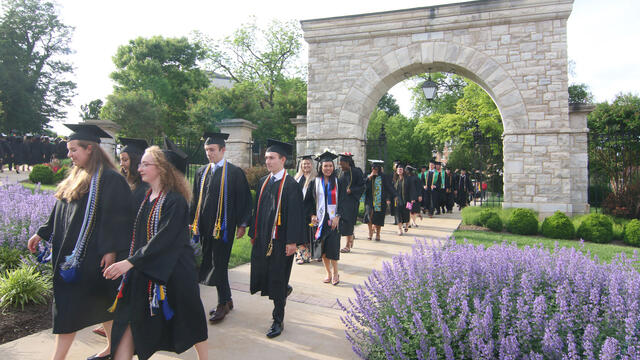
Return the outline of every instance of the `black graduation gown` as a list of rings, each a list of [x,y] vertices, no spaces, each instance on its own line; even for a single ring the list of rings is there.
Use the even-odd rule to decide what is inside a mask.
[[[222,240],[223,233],[220,239],[213,239],[213,233],[217,215],[222,175],[222,167],[218,168],[212,177],[213,165],[205,181],[199,220],[199,231],[203,249],[203,258],[199,273],[199,278],[202,283],[211,286],[217,286],[227,277],[223,274],[227,269],[237,226],[243,225],[248,226],[251,218],[252,200],[248,183],[244,171],[227,161],[227,224],[228,232],[226,242]],[[193,186],[193,196],[190,206],[190,224],[194,219],[200,194],[200,183],[207,166],[206,165],[199,168],[196,173]],[[224,203],[222,210],[222,219],[224,219]]]
[[[303,220],[304,224],[304,236],[303,240],[298,242],[300,246],[301,244],[310,248],[313,238],[312,233],[313,235],[313,229],[307,225],[310,224],[310,218],[307,213],[306,208],[305,209],[305,216]],[[307,194],[304,188],[304,185],[306,181],[306,175],[301,175],[296,181],[298,182],[303,198],[303,203],[305,199]]]
[[[454,201],[454,186],[455,178],[454,180],[454,175],[451,171],[448,175],[445,170],[445,178],[444,176],[445,184],[444,194],[445,202],[444,206],[445,205],[448,211],[451,211],[453,207]]]
[[[422,194],[423,188],[420,184],[420,180],[417,175],[412,175],[407,177],[410,181],[413,187],[414,195],[414,201],[413,206],[410,212],[410,213],[415,214],[419,213],[421,205],[419,201],[418,202],[418,197],[422,197]]]
[[[287,244],[296,244],[302,240],[307,227],[304,221],[304,210],[303,199],[300,186],[291,176],[286,176],[283,190],[281,204],[281,223],[277,228],[277,239],[273,239],[273,248],[270,257],[266,255],[271,238],[273,222],[276,215],[277,198],[280,181],[266,185],[258,208],[258,199],[260,195],[260,190],[267,179],[268,175],[259,180],[256,192],[256,204],[254,208],[254,218],[251,222],[251,227],[248,235],[253,239],[257,229],[257,236],[252,247],[251,260],[250,291],[252,295],[259,291],[262,296],[268,296],[273,300],[282,301],[286,300],[286,293],[290,275],[293,256],[285,256],[285,248]]]
[[[465,207],[469,201],[469,192],[473,190],[470,177],[467,173],[466,175],[459,175],[458,178],[456,187],[458,192],[458,203],[461,207]]]
[[[384,216],[385,218],[387,204],[386,203],[387,200],[392,201],[395,197],[395,190],[384,174],[378,175],[382,177],[382,183],[381,190],[382,188],[381,201],[381,212],[374,212],[373,197],[373,182],[376,176],[366,179],[365,188],[365,212],[369,211],[373,214],[370,214],[372,223],[379,226],[384,226]]]
[[[140,207],[142,202],[145,198],[146,194],[150,187],[149,186],[146,182],[141,181],[135,188],[132,192],[132,202],[134,214],[134,217]]]
[[[338,180],[338,199],[336,211],[336,216],[339,216],[341,221],[339,227],[335,229],[331,229],[330,221],[328,213],[325,211],[324,219],[317,219],[323,223],[322,234],[318,240],[321,241],[322,247],[322,254],[325,254],[328,259],[335,260],[339,260],[340,248],[340,227],[342,224],[342,219],[345,213],[345,205],[347,196],[345,187]],[[306,195],[304,198],[304,206],[306,217],[310,219],[312,215],[316,214],[317,195],[316,192],[316,181],[320,181],[318,177],[310,182]],[[325,195],[325,210],[326,208],[326,197]]]
[[[53,293],[54,297],[53,310],[53,333],[58,334],[71,333],[93,324],[104,322],[112,319],[113,315],[107,311],[114,299],[119,281],[107,280],[103,277],[100,262],[104,254],[112,252],[123,254],[128,249],[131,238],[132,219],[131,192],[126,180],[114,170],[104,169],[101,183],[95,224],[87,243],[85,257],[80,266],[80,279],[74,283],[66,283],[59,274],[60,265],[64,263],[66,256],[71,254],[76,244],[83,220],[88,199],[88,192],[79,200],[68,202],[58,199],[48,220],[36,233],[45,240],[52,239]]]
[[[417,196],[415,194],[415,185],[413,181],[410,176],[405,176],[402,181],[399,178],[395,181],[394,186],[397,201],[396,206],[396,221],[400,223],[408,223],[410,216],[410,210],[406,208],[406,204],[416,200]]]
[[[360,203],[360,199],[365,188],[364,176],[361,169],[353,166],[349,172],[342,172],[339,181],[339,187],[345,190],[344,195],[344,199],[341,205],[343,209],[340,220],[342,235],[353,235],[353,228],[356,223]],[[348,187],[351,191],[351,194],[347,194],[346,190]]]
[[[206,340],[208,336],[205,312],[200,297],[194,253],[190,243],[188,228],[188,205],[183,196],[175,192],[169,192],[163,205],[157,233],[152,239],[148,240],[146,230],[152,203],[148,200],[143,206],[135,231],[134,254],[127,259],[135,266],[128,273],[128,277],[123,290],[123,298],[119,299],[116,310],[112,336],[112,354],[113,356],[128,324],[131,326],[135,349],[139,359],[148,359],[157,351],[163,350],[179,353],[186,351],[195,344]],[[148,286],[150,281],[166,285],[167,298],[174,315],[170,320],[166,320],[162,309],[154,316],[150,315]]]

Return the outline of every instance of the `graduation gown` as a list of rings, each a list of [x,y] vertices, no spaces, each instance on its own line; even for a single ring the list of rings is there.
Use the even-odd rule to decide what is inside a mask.
[[[225,203],[222,207],[222,219],[227,216],[227,227],[228,231],[226,241],[222,239],[223,235],[221,230],[220,239],[214,239],[213,233],[217,216],[220,187],[222,176],[222,166],[213,173],[213,165],[205,180],[199,219],[199,231],[203,249],[203,258],[199,273],[199,279],[203,284],[211,286],[219,286],[225,278],[224,273],[228,268],[228,264],[237,226],[249,224],[251,218],[252,200],[248,183],[245,174],[241,169],[227,161],[227,214],[225,214]],[[199,199],[201,179],[208,165],[198,168],[194,179],[193,196],[190,207],[189,220],[193,223]]]
[[[372,218],[370,219],[373,224],[380,226],[384,226],[384,216],[385,218],[387,204],[386,203],[387,200],[392,201],[395,197],[395,191],[385,174],[381,174],[366,179],[365,188],[365,212],[370,212],[373,214],[369,214]],[[375,178],[379,176],[382,177],[381,186],[382,193],[381,194],[381,209],[378,213],[375,210],[373,193],[373,189]]]
[[[132,202],[134,214],[134,217],[140,207],[142,202],[145,198],[146,194],[150,187],[146,182],[140,182],[140,183],[136,185],[135,189],[132,190]]]
[[[410,210],[406,208],[406,204],[411,202],[417,199],[417,196],[415,194],[415,185],[413,181],[410,176],[405,176],[402,181],[398,178],[395,182],[394,185],[396,196],[397,203],[396,204],[396,218],[397,222],[402,223],[408,223],[410,216]]]
[[[338,180],[338,190],[337,192],[338,198],[336,210],[336,216],[340,216],[340,223],[339,227],[335,229],[331,229],[330,219],[327,210],[323,219],[318,219],[319,223],[322,222],[322,229],[320,238],[318,240],[322,245],[322,249],[321,253],[326,255],[327,258],[333,260],[339,260],[340,251],[340,228],[345,212],[345,205],[347,196],[345,187]],[[310,182],[307,189],[307,193],[304,199],[304,207],[307,219],[317,214],[317,206],[316,181],[321,181],[320,178],[316,178]],[[325,209],[327,209],[327,197],[325,193]]]
[[[418,197],[422,197],[423,188],[420,183],[420,180],[417,175],[413,175],[407,177],[410,181],[413,187],[414,195],[414,201],[413,206],[410,212],[410,213],[415,214],[419,213],[421,204],[418,200]]]
[[[57,200],[48,220],[36,233],[45,240],[52,239],[53,289],[53,333],[58,334],[71,333],[91,325],[111,320],[114,316],[107,311],[113,302],[119,281],[108,280],[103,277],[100,262],[104,254],[112,252],[123,254],[129,247],[133,219],[131,201],[131,191],[125,179],[114,170],[105,169],[102,176],[96,216],[96,222],[87,243],[85,257],[80,266],[80,279],[75,283],[66,283],[59,274],[60,265],[64,263],[66,256],[71,254],[76,244],[83,220],[88,199],[88,193],[78,200],[70,202]]]
[[[188,226],[188,203],[181,194],[169,191],[163,205],[157,232],[153,238],[147,240],[147,223],[153,202],[147,200],[142,208],[135,231],[134,254],[127,259],[135,266],[129,271],[123,291],[123,298],[119,299],[116,310],[112,336],[112,354],[113,356],[126,329],[130,324],[134,342],[135,351],[139,359],[147,359],[160,350],[182,353],[197,343],[206,340],[208,336],[205,311],[201,302],[193,248],[191,247]],[[161,309],[155,316],[151,316],[149,304],[149,281],[166,285],[166,292],[169,305],[175,315],[169,320],[165,319],[164,313]]]
[[[340,205],[343,209],[340,220],[342,235],[353,235],[353,228],[356,223],[360,203],[360,199],[365,189],[365,182],[362,170],[356,167],[352,167],[350,172],[342,172],[339,178],[339,188],[344,189],[344,199]],[[347,194],[346,189],[351,189],[351,194]]]
[[[258,199],[260,195],[260,191],[264,183],[268,179],[268,175],[260,179],[256,193],[256,204],[254,208],[254,218],[251,222],[249,236],[256,239],[252,247],[251,258],[250,290],[252,295],[259,291],[263,297],[268,295],[270,299],[283,302],[286,298],[287,285],[289,281],[293,256],[285,256],[285,248],[287,244],[295,244],[303,240],[307,226],[304,220],[304,214],[303,199],[300,186],[291,176],[287,176],[282,190],[281,211],[281,223],[277,228],[277,238],[273,240],[273,248],[270,256],[266,256],[272,233],[272,228],[276,214],[277,198],[281,179],[273,184],[267,184],[264,189],[260,203],[260,207],[258,210]]]

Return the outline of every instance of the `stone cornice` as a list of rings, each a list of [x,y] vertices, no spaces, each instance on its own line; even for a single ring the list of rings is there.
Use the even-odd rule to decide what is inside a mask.
[[[572,11],[573,0],[480,0],[468,2],[427,7],[329,18],[305,20],[301,21],[305,39],[308,43],[360,39],[391,35],[406,35],[449,30],[550,20],[567,19]]]
[[[587,134],[590,130],[587,128],[580,129],[562,128],[545,128],[541,129],[518,129],[509,131],[505,131],[503,135],[505,136],[514,135],[542,135],[565,134]]]

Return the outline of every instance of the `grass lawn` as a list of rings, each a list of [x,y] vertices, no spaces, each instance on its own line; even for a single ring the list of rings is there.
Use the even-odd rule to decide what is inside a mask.
[[[232,268],[241,265],[250,261],[252,245],[249,236],[245,234],[245,236],[239,239],[235,239],[232,249],[231,256],[229,262],[229,268]]]
[[[29,182],[20,182],[20,184],[24,187],[33,191],[34,191],[37,185]],[[54,192],[56,189],[57,185],[40,185],[41,190],[45,190]]]
[[[569,240],[551,239],[540,236],[532,236],[516,235],[508,233],[499,233],[483,231],[463,230],[459,230],[452,233],[458,243],[464,242],[465,238],[470,244],[481,244],[488,246],[505,241],[509,243],[514,243],[519,247],[541,244],[548,249],[554,249],[556,241],[559,247],[573,247],[580,251],[582,246],[579,240]],[[634,252],[638,250],[638,248],[623,245],[613,244],[601,244],[588,242],[584,242],[583,253],[588,251],[593,255],[597,255],[600,262],[609,262],[614,258],[616,254],[623,252],[629,257],[632,257]]]

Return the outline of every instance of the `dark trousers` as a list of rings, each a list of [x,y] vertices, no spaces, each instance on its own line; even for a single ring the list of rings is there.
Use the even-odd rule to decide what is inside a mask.
[[[449,191],[450,192],[446,193],[446,208],[448,211],[452,211],[454,204],[454,197],[453,190],[449,189]]]
[[[283,322],[285,313],[286,297],[282,299],[275,299],[273,300],[274,304],[274,308],[272,314],[273,320],[281,323]]]
[[[229,235],[230,239],[227,243],[221,240],[215,240],[209,237],[203,241],[203,258],[200,273],[200,281],[205,284],[211,286],[216,286],[218,297],[218,304],[223,304],[232,300],[232,295],[229,282],[228,271],[228,265],[233,245],[233,235]]]

